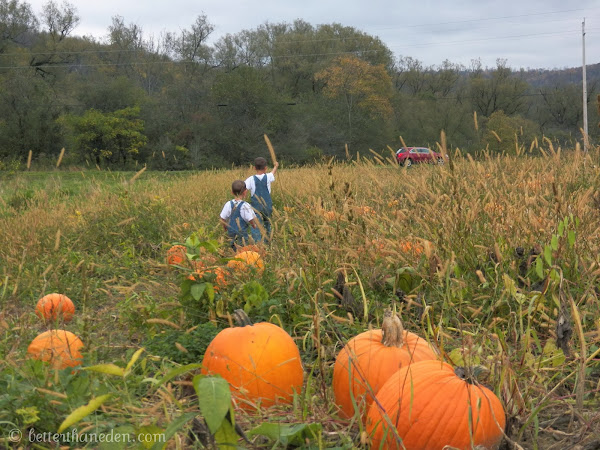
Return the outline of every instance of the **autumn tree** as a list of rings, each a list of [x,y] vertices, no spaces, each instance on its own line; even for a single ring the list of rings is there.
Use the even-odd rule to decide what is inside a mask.
[[[352,139],[353,115],[357,111],[366,112],[372,119],[389,119],[392,114],[392,107],[390,101],[392,93],[392,85],[390,76],[382,65],[374,66],[354,56],[347,55],[338,58],[327,68],[315,74],[315,79],[324,84],[323,93],[327,98],[342,100],[346,109],[349,134]]]

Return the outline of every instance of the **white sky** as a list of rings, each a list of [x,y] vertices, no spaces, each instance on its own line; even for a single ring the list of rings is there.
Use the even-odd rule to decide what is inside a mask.
[[[126,25],[135,24],[141,27],[145,37],[158,36],[165,31],[177,32],[184,29],[189,29],[199,15],[205,14],[215,29],[211,38],[211,43],[228,33],[234,34],[245,29],[254,29],[264,23],[292,22],[299,18],[314,25],[336,23],[353,27],[370,35],[379,37],[396,56],[408,56],[419,60],[426,66],[437,66],[445,60],[470,66],[471,60],[479,58],[484,67],[495,67],[497,59],[505,59],[511,68],[554,68],[581,67],[583,58],[582,45],[582,23],[585,19],[586,64],[600,63],[600,0],[419,0],[411,2],[399,0],[198,0],[99,0],[69,0],[78,10],[80,22],[73,35],[91,35],[98,39],[105,38],[114,16],[122,16]],[[38,17],[46,0],[22,0],[30,4]],[[59,6],[64,0],[54,0]]]

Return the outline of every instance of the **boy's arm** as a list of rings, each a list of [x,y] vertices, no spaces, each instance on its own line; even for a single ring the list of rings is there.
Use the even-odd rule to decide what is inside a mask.
[[[256,218],[256,217],[249,221],[250,226],[255,229],[258,227],[258,222]]]
[[[219,217],[219,220],[223,227],[226,232],[228,229],[228,224],[226,220],[225,220],[221,217]]]
[[[275,174],[279,165],[279,162],[275,162],[273,165],[273,168],[271,172],[274,175]]]

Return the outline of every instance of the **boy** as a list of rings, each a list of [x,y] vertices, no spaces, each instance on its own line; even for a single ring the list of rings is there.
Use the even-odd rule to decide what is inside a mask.
[[[277,170],[279,163],[275,161],[272,172],[267,173],[267,160],[263,157],[257,157],[254,162],[256,174],[246,179],[245,183],[251,194],[251,204],[257,214],[258,222],[264,230],[266,234],[265,241],[269,241],[271,234],[271,227],[270,218],[272,214],[271,184],[275,179],[274,175]],[[256,242],[262,241],[261,231],[261,227],[251,229],[252,238]]]
[[[237,246],[243,246],[249,243],[247,228],[249,224],[254,231],[258,224],[255,213],[250,205],[243,200],[247,194],[247,189],[243,180],[235,180],[232,184],[232,192],[234,199],[227,202],[224,206],[220,215],[220,221],[231,240],[231,248],[235,251]]]

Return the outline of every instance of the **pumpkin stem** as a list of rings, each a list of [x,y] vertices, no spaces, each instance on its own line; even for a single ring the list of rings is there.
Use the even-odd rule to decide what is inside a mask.
[[[384,317],[382,325],[382,344],[387,347],[395,347],[399,348],[403,346],[404,342],[404,329],[401,321],[398,315],[392,312],[391,309],[387,309],[384,314]]]
[[[251,320],[245,312],[244,310],[240,309],[236,309],[233,314],[233,317],[238,327],[241,327],[249,325],[253,325],[252,321]]]
[[[479,379],[485,378],[489,373],[489,369],[481,365],[477,365],[472,367],[462,367],[460,366],[456,367],[454,371],[457,376],[465,381],[470,384],[478,384]]]

